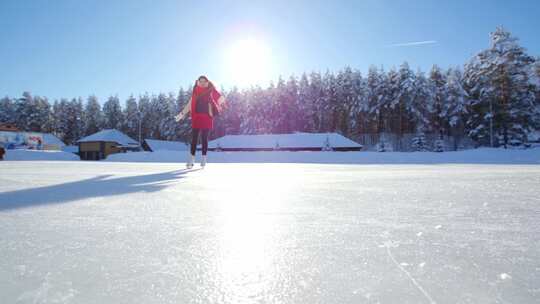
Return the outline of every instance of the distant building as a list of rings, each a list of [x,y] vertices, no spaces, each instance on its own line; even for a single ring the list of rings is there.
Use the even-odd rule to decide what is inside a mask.
[[[19,130],[14,124],[0,124],[0,142],[8,149],[23,149],[46,150],[61,150],[66,145],[61,140],[52,134],[48,133],[32,132],[27,132]]]
[[[0,141],[7,150],[16,149],[22,149],[43,150],[44,146],[43,133],[34,132],[30,132],[14,131],[10,128],[11,131],[0,131]]]
[[[109,154],[120,153],[128,151],[138,151],[140,147],[138,142],[118,130],[112,129],[106,129],[91,135],[83,138],[77,141],[79,148],[79,155],[82,160],[98,160],[105,159]]]
[[[52,150],[61,151],[66,146],[64,142],[63,142],[58,138],[52,134],[48,133],[43,133],[43,150]]]
[[[154,152],[159,151],[185,151],[189,150],[189,146],[186,143],[174,141],[169,141],[150,139],[145,139],[142,144],[142,148],[146,151]]]
[[[15,125],[15,124],[4,123],[0,123],[0,131],[9,131],[16,132],[20,131]]]
[[[212,151],[359,151],[362,149],[361,145],[337,133],[299,133],[287,134],[246,135],[228,135],[214,140],[209,143],[209,150]]]

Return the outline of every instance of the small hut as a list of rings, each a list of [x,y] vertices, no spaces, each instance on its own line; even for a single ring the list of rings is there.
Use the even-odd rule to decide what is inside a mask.
[[[113,129],[106,129],[81,139],[77,141],[79,148],[79,153],[81,160],[98,160],[105,159],[108,155],[116,153],[123,153],[129,151],[138,151],[140,147],[139,143],[120,131]]]

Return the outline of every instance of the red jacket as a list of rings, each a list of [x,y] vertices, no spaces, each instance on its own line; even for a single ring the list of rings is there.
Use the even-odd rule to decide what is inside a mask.
[[[191,108],[192,128],[201,129],[213,129],[213,117],[209,114],[210,112],[211,102],[218,106],[220,101],[221,95],[215,88],[210,92],[207,91],[211,88],[205,88],[197,85],[194,89],[192,95],[191,104]]]

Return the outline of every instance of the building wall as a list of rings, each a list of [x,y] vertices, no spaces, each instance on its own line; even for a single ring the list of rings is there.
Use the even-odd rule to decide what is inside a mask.
[[[84,142],[79,144],[79,148],[80,158],[83,160],[96,160],[105,159],[108,155],[117,153],[124,152],[121,148],[116,148],[117,142]]]
[[[79,143],[79,153],[81,160],[98,160],[103,158],[103,154],[101,150],[101,146],[100,142],[82,142],[84,143]]]
[[[79,144],[80,145],[79,148],[81,152],[95,151],[99,151],[101,150],[100,146],[100,142],[84,142]]]
[[[109,155],[111,154],[118,153],[122,152],[122,150],[118,148],[114,147],[118,144],[117,143],[109,142],[105,142],[104,145],[104,152],[105,158]]]
[[[61,147],[59,145],[53,144],[44,144],[43,146],[43,150],[61,151]]]

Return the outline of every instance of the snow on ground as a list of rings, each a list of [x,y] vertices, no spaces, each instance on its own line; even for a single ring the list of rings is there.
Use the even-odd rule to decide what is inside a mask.
[[[283,151],[269,152],[209,152],[208,157],[209,161],[215,163],[316,163],[339,164],[431,164],[440,163],[487,164],[540,164],[540,148],[522,150],[481,148],[480,149],[441,153],[431,152],[313,152],[287,152]],[[183,162],[187,160],[188,152],[170,151],[158,151],[156,152],[136,152],[110,155],[105,161],[122,162]]]
[[[213,163],[303,163],[336,164],[540,164],[540,147],[525,150],[509,149],[495,149],[485,148],[452,152],[437,153],[433,152],[301,152],[274,151],[268,152],[209,152],[209,161]],[[181,163],[187,161],[188,151],[172,151],[164,150],[155,152],[133,152],[114,154],[110,155],[105,161],[114,162],[150,162]],[[7,150],[6,160],[79,160],[78,156],[73,153],[54,151],[18,150]],[[197,158],[201,157],[198,151]]]
[[[72,153],[60,151],[29,150],[16,149],[14,150],[6,150],[5,160],[14,160],[21,161],[19,160],[30,161],[42,160],[61,161],[68,161],[79,160],[79,156]]]
[[[91,162],[6,162],[0,162],[0,290],[3,303],[536,303],[540,295],[540,195],[540,165],[383,165],[257,164],[211,164],[203,170],[182,171],[183,164]]]

